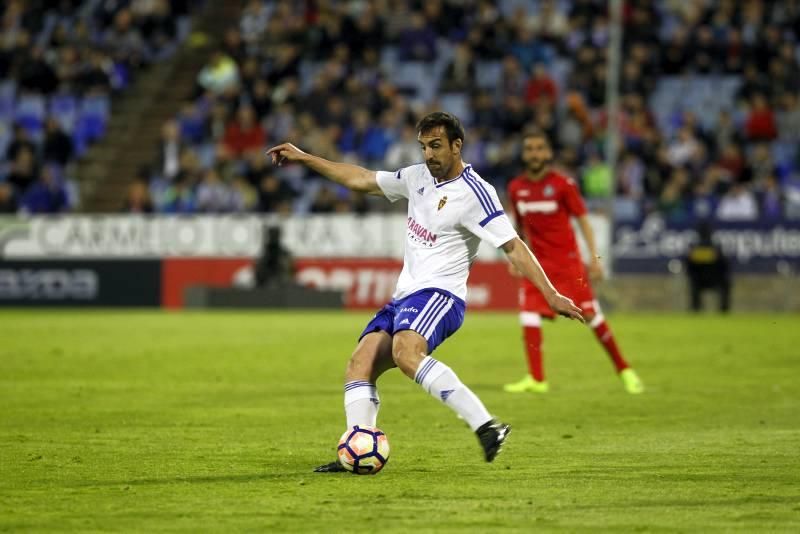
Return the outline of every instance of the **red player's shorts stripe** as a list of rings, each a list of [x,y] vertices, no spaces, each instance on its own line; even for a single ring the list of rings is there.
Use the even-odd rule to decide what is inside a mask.
[[[584,265],[579,262],[570,262],[559,265],[542,265],[548,277],[558,291],[571,299],[586,313],[593,314],[597,313],[594,296],[590,281]],[[545,317],[551,318],[555,316],[543,296],[533,284],[526,279],[522,279],[520,290],[520,310],[530,312],[538,313]]]

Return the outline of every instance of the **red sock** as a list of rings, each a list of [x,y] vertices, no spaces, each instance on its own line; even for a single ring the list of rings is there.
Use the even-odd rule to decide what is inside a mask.
[[[603,346],[611,359],[617,371],[620,372],[630,366],[628,364],[622,355],[617,345],[613,335],[608,325],[602,316],[598,315],[590,324],[593,331],[598,340]]]
[[[523,328],[526,351],[530,373],[536,381],[544,381],[544,376],[541,347],[542,337],[540,327],[524,326]]]

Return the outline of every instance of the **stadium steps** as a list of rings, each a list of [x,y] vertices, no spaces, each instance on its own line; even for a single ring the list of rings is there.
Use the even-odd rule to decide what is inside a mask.
[[[192,46],[187,42],[167,61],[153,65],[148,71],[141,73],[130,93],[113,102],[113,108],[106,136],[89,150],[76,167],[75,175],[79,182],[81,194],[81,210],[90,213],[112,213],[121,211],[127,190],[142,166],[151,164],[155,160],[162,125],[168,119],[175,116],[182,103],[191,95],[197,74],[208,58],[209,48],[205,46]],[[210,36],[221,36],[226,28],[237,23],[240,10],[235,2],[207,2],[203,9],[194,16],[192,22],[193,32]]]

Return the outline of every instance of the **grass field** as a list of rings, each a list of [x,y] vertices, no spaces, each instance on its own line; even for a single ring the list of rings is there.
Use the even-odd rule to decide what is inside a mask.
[[[613,316],[610,323],[649,389],[638,398],[625,394],[592,336],[577,324],[564,321],[545,327],[545,355],[552,388],[547,396],[509,396],[499,388],[524,372],[518,328],[514,315],[469,314],[463,329],[436,352],[515,430],[497,462],[485,465],[475,438],[453,414],[395,371],[381,379],[381,428],[389,435],[393,457],[384,471],[375,477],[312,474],[310,468],[333,457],[335,444],[344,427],[340,375],[367,314],[276,313],[24,312],[0,312],[0,530],[275,531],[531,531],[604,529],[614,531],[800,531],[800,319],[796,316]]]

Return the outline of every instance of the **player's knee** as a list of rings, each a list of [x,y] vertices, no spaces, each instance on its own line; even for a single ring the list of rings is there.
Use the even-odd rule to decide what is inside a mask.
[[[351,379],[355,377],[358,378],[365,378],[370,375],[372,364],[372,359],[366,351],[357,348],[353,352],[347,364],[346,373],[347,378]]]
[[[403,371],[409,378],[413,376],[420,362],[425,356],[427,352],[427,344],[423,338],[417,334],[412,332],[407,334],[402,332],[394,336],[392,350],[392,357],[395,365]]]

